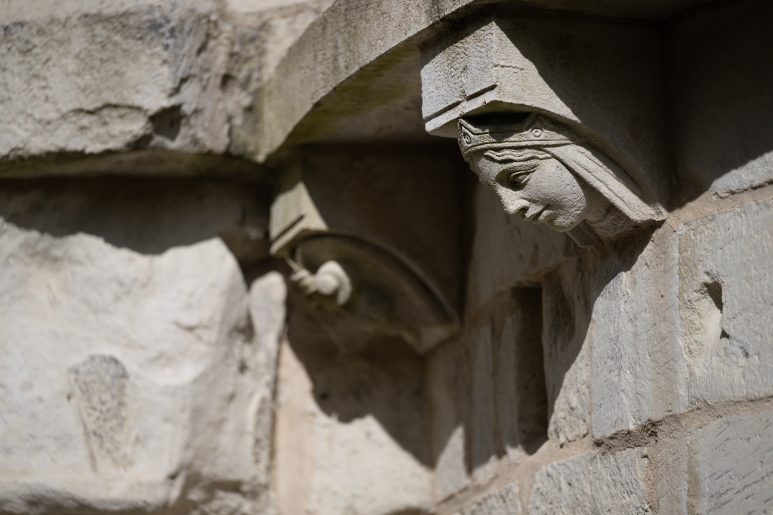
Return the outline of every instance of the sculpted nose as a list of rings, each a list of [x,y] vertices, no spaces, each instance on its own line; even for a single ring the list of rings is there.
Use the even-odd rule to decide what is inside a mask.
[[[500,200],[505,211],[510,215],[517,215],[523,217],[531,206],[531,203],[521,198],[513,196],[512,194],[500,195]]]

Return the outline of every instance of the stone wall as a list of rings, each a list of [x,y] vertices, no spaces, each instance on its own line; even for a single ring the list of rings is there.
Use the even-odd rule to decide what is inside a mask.
[[[668,130],[674,144],[672,212],[662,226],[600,248],[578,251],[566,237],[549,233],[503,214],[494,195],[482,187],[475,188],[475,226],[467,292],[466,327],[461,337],[429,356],[433,445],[436,467],[435,493],[440,513],[491,514],[538,513],[764,513],[773,509],[770,423],[773,412],[771,398],[773,274],[773,169],[770,165],[773,125],[759,117],[771,101],[768,72],[755,65],[769,39],[770,9],[757,2],[744,2],[687,14],[667,26],[670,98],[674,113]],[[544,364],[544,382],[539,377],[540,362]]]
[[[0,101],[6,120],[0,146],[0,513],[428,515],[767,513],[773,511],[773,127],[773,70],[768,67],[773,11],[766,0],[652,2],[584,3],[575,8],[560,0],[513,2],[466,0],[418,1],[406,7],[392,0],[71,1],[12,1],[0,6]],[[588,37],[605,50],[601,32],[624,39],[602,70],[658,68],[628,95],[622,74],[587,98],[579,90],[549,91],[543,107],[557,103],[578,124],[589,118],[603,129],[609,91],[624,109],[615,128],[649,110],[625,144],[643,139],[660,153],[646,154],[665,217],[615,239],[582,248],[565,235],[505,213],[493,191],[475,182],[454,145],[425,134],[421,109],[422,52],[447,36],[477,30],[492,12],[522,16],[526,28],[569,20],[572,29],[553,43]],[[380,248],[363,269],[391,272],[384,282],[410,277],[420,294],[399,304],[413,308],[438,293],[455,314],[453,337],[422,347],[402,324],[376,334],[346,326],[346,316],[303,290],[294,257],[272,249],[271,206],[283,192],[279,178],[294,166],[306,166],[308,190],[325,185],[325,205],[317,202],[318,230]],[[494,63],[500,73],[523,73],[495,55],[472,55],[480,68],[458,64],[472,56],[459,47],[455,87],[474,89],[466,75]],[[377,314],[388,302],[375,295],[360,304]],[[526,38],[550,65],[565,63]],[[404,266],[396,272],[377,261],[384,255]],[[581,47],[582,62],[593,69],[591,50]],[[461,102],[437,115],[454,118]],[[583,34],[588,22],[605,30]]]
[[[11,513],[77,511],[218,512],[249,513],[268,503],[271,408],[275,362],[284,316],[284,280],[274,272],[242,272],[254,267],[252,254],[237,250],[245,241],[259,247],[265,233],[266,190],[252,183],[199,179],[82,179],[7,180],[0,188],[2,219],[0,229],[3,305],[0,328],[3,405],[1,510]]]
[[[5,2],[0,8],[0,104],[5,115],[0,144],[0,300],[0,513],[273,513],[271,478],[274,392],[278,352],[284,329],[286,289],[284,278],[267,259],[271,187],[264,167],[233,156],[245,148],[237,134],[254,124],[253,98],[261,81],[285,50],[324,7],[326,2],[86,2]]]

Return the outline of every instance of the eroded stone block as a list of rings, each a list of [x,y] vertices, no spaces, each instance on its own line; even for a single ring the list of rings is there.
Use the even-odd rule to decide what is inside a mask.
[[[0,173],[17,174],[2,161],[61,153],[75,159],[109,151],[123,151],[149,148],[202,153],[227,153],[250,157],[257,150],[255,133],[259,120],[255,108],[255,91],[307,25],[331,2],[327,0],[314,0],[255,2],[246,0],[183,2],[81,0],[64,5],[48,0],[32,3],[21,0],[11,0],[2,5],[3,60],[0,64],[0,102],[8,128],[0,136]],[[46,166],[43,173],[60,173],[59,168]],[[190,167],[184,164],[174,169],[188,174]]]
[[[437,500],[442,500],[459,491],[469,484],[470,479],[467,469],[466,435],[469,430],[465,425],[465,415],[468,408],[469,390],[466,386],[469,372],[466,365],[464,341],[458,338],[448,341],[427,356],[427,377],[428,399],[431,408],[430,427],[430,443],[435,464],[435,496]]]
[[[500,459],[516,462],[535,452],[547,438],[547,406],[542,349],[540,342],[541,312],[540,289],[513,289],[495,308],[470,331],[467,343],[467,356],[469,371],[469,408],[466,420],[469,450],[468,463],[474,479],[482,482],[491,478]]]
[[[548,434],[551,439],[563,444],[585,436],[589,432],[591,409],[590,383],[591,379],[590,361],[591,351],[585,331],[590,314],[585,288],[586,282],[576,261],[561,267],[558,271],[547,276],[542,285],[543,319],[542,338],[549,419]]]
[[[592,296],[592,315],[588,332],[592,351],[591,396],[593,400],[592,421],[593,437],[600,438],[621,430],[631,429],[649,420],[657,420],[666,415],[683,411],[687,405],[686,365],[683,351],[676,335],[678,320],[676,313],[678,279],[677,266],[677,243],[671,228],[663,227],[650,238],[644,235],[622,242],[604,255],[583,264],[593,276],[590,292]]]
[[[769,513],[773,508],[773,411],[767,410],[761,412],[722,418],[694,432],[691,436],[691,445],[693,456],[691,467],[692,480],[695,487],[691,512],[730,515],[741,513]]]
[[[258,509],[268,509],[273,507],[270,490],[272,469],[274,413],[274,394],[276,390],[277,364],[280,344],[284,335],[286,310],[287,287],[283,276],[277,272],[270,272],[252,281],[249,291],[249,311],[254,333],[253,341],[254,345],[244,349],[244,362],[250,366],[250,373],[243,375],[242,384],[238,385],[239,390],[244,391],[249,398],[249,418],[248,423],[252,440],[252,455],[254,463],[255,481],[260,493],[268,494],[258,496]]]
[[[679,229],[679,295],[680,337],[688,357],[691,403],[752,399],[773,394],[773,383],[770,379],[770,371],[773,367],[773,283],[770,279],[773,273],[773,202],[757,202],[727,212],[718,213],[687,224]]]
[[[644,474],[647,463],[646,450],[634,448],[621,451],[615,454],[599,454],[587,453],[565,461],[550,464],[536,475],[533,492],[529,504],[529,513],[534,515],[543,514],[570,513],[578,515],[596,515],[605,514],[614,515],[635,514],[639,515],[653,513],[647,502],[644,481]]]
[[[322,336],[298,328],[297,309],[291,312],[287,343],[281,347],[276,402],[275,451],[277,505],[281,513],[356,514],[378,514],[429,511],[433,501],[432,478],[427,442],[423,377],[423,363],[408,347],[406,343],[395,340],[376,342],[368,352],[355,354],[339,352],[331,342]]]
[[[222,97],[219,80],[210,80],[225,74],[228,49],[224,39],[216,35],[216,5],[210,1],[184,6],[143,1],[134,3],[101,4],[97,2],[81,2],[68,9],[37,8],[26,2],[12,2],[4,7],[4,58],[0,73],[1,105],[13,128],[0,138],[0,155],[13,158],[53,152],[82,152],[91,154],[111,150],[122,150],[155,139],[156,146],[221,152],[228,146],[228,118],[225,110],[215,106]]]
[[[0,314],[0,403],[3,416],[0,425],[0,512],[39,513],[132,511],[158,513],[194,506],[227,505],[241,509],[230,513],[253,513],[263,502],[269,475],[265,458],[257,468],[255,455],[270,456],[270,419],[257,408],[260,399],[270,399],[272,359],[263,355],[265,349],[275,348],[282,321],[283,299],[277,287],[252,289],[253,323],[250,319],[244,278],[235,259],[210,226],[191,228],[187,235],[166,231],[164,224],[175,218],[159,203],[155,215],[146,217],[117,202],[97,221],[87,208],[97,201],[86,193],[54,201],[41,186],[36,195],[18,190],[5,202],[0,223],[0,289],[3,305]],[[202,214],[209,208],[204,194],[197,205]],[[220,209],[231,204],[221,198],[213,203]]]

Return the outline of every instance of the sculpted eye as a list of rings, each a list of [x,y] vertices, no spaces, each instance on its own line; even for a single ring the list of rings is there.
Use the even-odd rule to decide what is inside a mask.
[[[498,182],[509,189],[516,190],[523,188],[527,183],[533,173],[538,168],[538,163],[533,161],[528,161],[526,162],[518,162],[510,163],[500,175]]]
[[[522,186],[526,184],[531,176],[533,171],[529,171],[525,172],[511,172],[508,176],[508,181],[511,185],[518,186]]]

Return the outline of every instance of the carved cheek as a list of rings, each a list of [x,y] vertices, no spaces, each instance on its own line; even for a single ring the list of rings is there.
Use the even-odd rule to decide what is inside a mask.
[[[530,183],[538,193],[534,193],[549,205],[550,222],[548,222],[554,229],[562,231],[568,230],[577,225],[586,215],[588,208],[588,203],[582,187],[578,179],[565,167],[558,160],[547,163],[540,171],[539,177],[535,176]]]
[[[555,160],[550,160],[540,166],[524,190],[524,196],[533,201],[550,205],[555,211],[571,213],[583,210],[586,204],[583,190],[575,177],[562,164]]]

